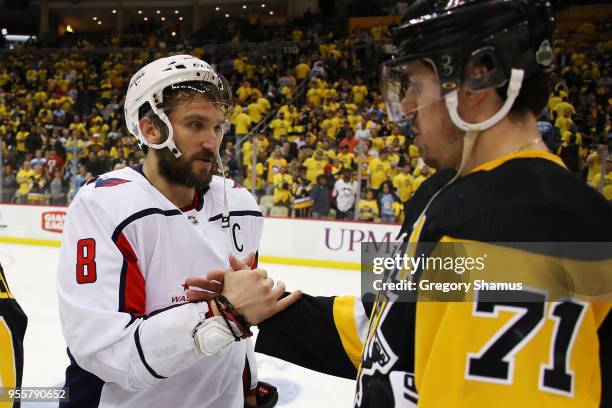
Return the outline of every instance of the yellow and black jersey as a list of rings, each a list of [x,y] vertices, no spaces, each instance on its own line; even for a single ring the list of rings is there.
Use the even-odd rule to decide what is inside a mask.
[[[23,373],[23,341],[27,324],[27,317],[15,299],[9,288],[1,264],[0,267],[0,388],[0,400],[8,400],[8,395],[1,395],[2,392],[8,393],[8,388],[20,387]],[[12,404],[0,402],[0,407],[11,407],[18,408],[20,405],[19,401]]]
[[[470,301],[416,301],[399,302],[382,292],[371,298],[305,296],[289,308],[260,324],[256,350],[328,374],[357,379],[354,407],[554,407],[612,407],[612,317],[609,296],[597,302],[551,296],[527,286],[521,293],[527,300],[509,302],[490,297],[487,291],[478,291]],[[527,151],[506,156],[481,166],[444,188],[427,208],[430,198],[453,177],[453,171],[440,171],[428,179],[406,204],[402,232],[408,236],[400,248],[432,253],[446,242],[471,242],[501,253],[515,273],[538,278],[559,267],[570,268],[581,260],[561,259],[553,253],[538,253],[526,245],[519,248],[499,243],[612,242],[612,207],[598,194],[568,172],[557,157],[547,152]],[[588,265],[612,272],[612,253],[607,253],[599,260]],[[429,271],[420,268],[413,277],[419,283]],[[575,285],[598,283],[581,281],[579,275]]]

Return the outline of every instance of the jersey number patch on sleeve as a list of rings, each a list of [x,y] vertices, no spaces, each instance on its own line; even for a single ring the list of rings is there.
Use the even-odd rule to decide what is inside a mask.
[[[92,283],[96,281],[97,277],[96,271],[95,252],[95,240],[91,237],[86,239],[82,239],[77,242],[77,251],[76,274],[77,283],[82,284]]]
[[[497,318],[500,310],[517,312],[485,345],[478,353],[468,353],[466,376],[472,380],[508,384],[513,383],[514,361],[516,355],[533,337],[545,322],[545,295],[533,292],[525,292],[521,295],[534,298],[522,302],[494,301],[495,294],[480,290],[473,314],[480,317]],[[548,319],[555,320],[555,326],[550,344],[549,363],[540,365],[539,389],[545,391],[568,396],[573,396],[573,372],[569,366],[571,350],[587,304],[568,300],[564,301],[551,303]]]

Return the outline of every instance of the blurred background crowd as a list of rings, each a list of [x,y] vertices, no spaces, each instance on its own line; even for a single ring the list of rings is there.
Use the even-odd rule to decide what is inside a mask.
[[[399,128],[388,121],[377,81],[379,63],[390,57],[389,36],[393,25],[388,18],[397,17],[409,3],[401,2],[377,6],[355,1],[347,9],[350,16],[375,15],[360,25],[323,15],[321,9],[308,7],[300,17],[269,26],[244,16],[184,35],[170,27],[148,25],[120,35],[104,32],[47,36],[17,43],[6,41],[0,53],[0,137],[2,161],[1,201],[28,204],[67,205],[87,179],[121,167],[138,165],[144,156],[123,124],[123,100],[130,77],[139,67],[158,57],[179,53],[190,53],[213,64],[233,86],[235,109],[226,129],[222,152],[226,176],[254,191],[264,214],[276,216],[351,219],[381,222],[400,222],[403,218],[403,204],[435,170],[426,166],[412,140],[411,128]],[[571,172],[612,200],[612,162],[608,156],[612,149],[612,28],[609,6],[602,6],[601,20],[578,18],[581,5],[603,3],[595,1],[559,2],[560,10],[570,17],[571,24],[561,24],[554,46],[556,63],[548,104],[537,125],[550,150],[560,156]]]

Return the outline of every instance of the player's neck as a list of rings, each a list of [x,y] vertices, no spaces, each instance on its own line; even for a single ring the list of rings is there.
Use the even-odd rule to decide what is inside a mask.
[[[188,206],[193,203],[195,191],[193,187],[182,186],[170,182],[159,173],[158,163],[153,155],[147,155],[143,163],[143,173],[152,185],[159,191],[178,208],[183,208]]]
[[[547,147],[539,137],[535,118],[531,115],[526,115],[526,117],[520,121],[511,120],[507,117],[496,125],[480,134],[475,143],[471,154],[465,165],[462,174],[467,174],[475,168],[483,164],[507,155],[528,150],[539,150],[548,151]]]

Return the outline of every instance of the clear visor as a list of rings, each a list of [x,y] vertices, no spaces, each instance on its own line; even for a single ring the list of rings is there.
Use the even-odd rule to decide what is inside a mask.
[[[449,93],[458,89],[459,85],[472,92],[478,92],[493,88],[498,88],[503,86],[509,81],[495,53],[489,48],[484,48],[473,53],[463,66],[459,64],[456,54],[452,51],[426,56],[417,56],[388,61],[382,65],[381,76],[381,88],[389,116],[392,121],[401,125],[409,122],[417,111],[440,100]]]
[[[198,81],[192,81],[175,84],[170,85],[164,89],[164,102],[162,107],[165,112],[169,112],[187,104],[192,107],[199,106],[212,106],[221,111],[224,119],[228,119],[234,114],[234,104],[231,89],[225,78],[219,75],[217,83]],[[168,93],[173,93],[171,98]]]
[[[398,64],[393,61],[383,64],[381,72],[381,89],[389,119],[397,124],[402,125],[409,123],[417,111],[436,102],[440,101],[443,97],[442,89],[433,63],[427,59],[413,59]]]

